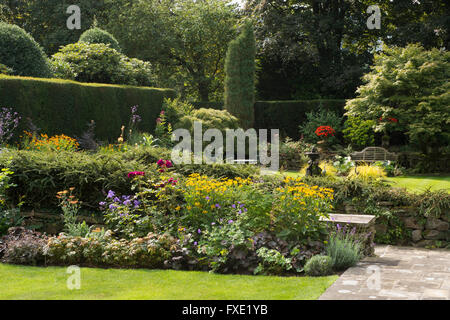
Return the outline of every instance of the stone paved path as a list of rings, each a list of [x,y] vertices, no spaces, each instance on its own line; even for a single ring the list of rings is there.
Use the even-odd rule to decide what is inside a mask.
[[[329,287],[319,300],[375,300],[379,299],[386,300],[450,300],[450,250],[433,250],[411,247],[379,246],[375,248],[375,257],[367,257],[355,266],[345,271],[333,285]]]

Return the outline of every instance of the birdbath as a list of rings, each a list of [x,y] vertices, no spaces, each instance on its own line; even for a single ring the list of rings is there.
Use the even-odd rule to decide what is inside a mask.
[[[305,152],[305,156],[306,154],[310,160],[308,162],[308,166],[306,170],[305,176],[320,176],[322,172],[322,170],[319,166],[319,159],[320,155],[317,151],[316,147],[313,147],[311,151],[309,152]]]

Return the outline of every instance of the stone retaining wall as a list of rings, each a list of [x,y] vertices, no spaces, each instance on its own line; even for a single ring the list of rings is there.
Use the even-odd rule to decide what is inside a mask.
[[[410,206],[396,206],[389,202],[378,202],[377,205],[381,208],[385,208],[396,215],[402,223],[410,238],[405,239],[406,244],[419,247],[426,247],[435,246],[440,243],[442,248],[450,246],[450,212],[442,212],[439,218],[431,216],[429,217],[425,217],[418,212],[418,208]],[[379,218],[375,225],[376,234],[382,235],[386,233],[391,225],[382,224]],[[345,206],[345,213],[355,213],[355,207],[351,206]]]

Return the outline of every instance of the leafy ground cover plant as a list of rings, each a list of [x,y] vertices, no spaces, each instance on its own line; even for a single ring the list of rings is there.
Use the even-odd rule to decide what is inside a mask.
[[[47,237],[37,232],[21,227],[14,227],[9,229],[8,234],[1,239],[0,244],[0,257],[2,262],[15,264],[36,265],[42,265],[45,259],[44,254],[44,247],[46,244]]]

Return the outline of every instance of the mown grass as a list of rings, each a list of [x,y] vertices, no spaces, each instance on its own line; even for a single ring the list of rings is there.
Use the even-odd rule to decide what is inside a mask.
[[[446,175],[439,176],[423,175],[418,176],[408,175],[407,176],[389,177],[383,178],[387,183],[394,187],[406,188],[408,191],[416,193],[421,193],[429,189],[432,191],[441,190],[445,190],[450,193],[450,176]],[[290,170],[277,173],[287,176],[295,178],[303,175],[298,171]]]
[[[396,177],[392,177],[384,178],[394,187],[400,187],[405,188],[411,192],[420,193],[428,189],[433,191],[440,190],[445,190],[450,193],[450,176],[400,176]]]
[[[35,267],[0,264],[0,299],[61,299],[66,300],[77,299],[81,300],[102,299],[145,299],[176,300],[180,299],[197,300],[227,300],[231,299],[244,300],[252,299],[263,300],[315,300],[336,280],[338,276],[316,277],[285,277],[263,276],[223,275],[204,272],[166,270],[126,269],[111,269],[81,268],[81,290],[68,290],[67,285],[67,279],[71,276],[64,267]]]

